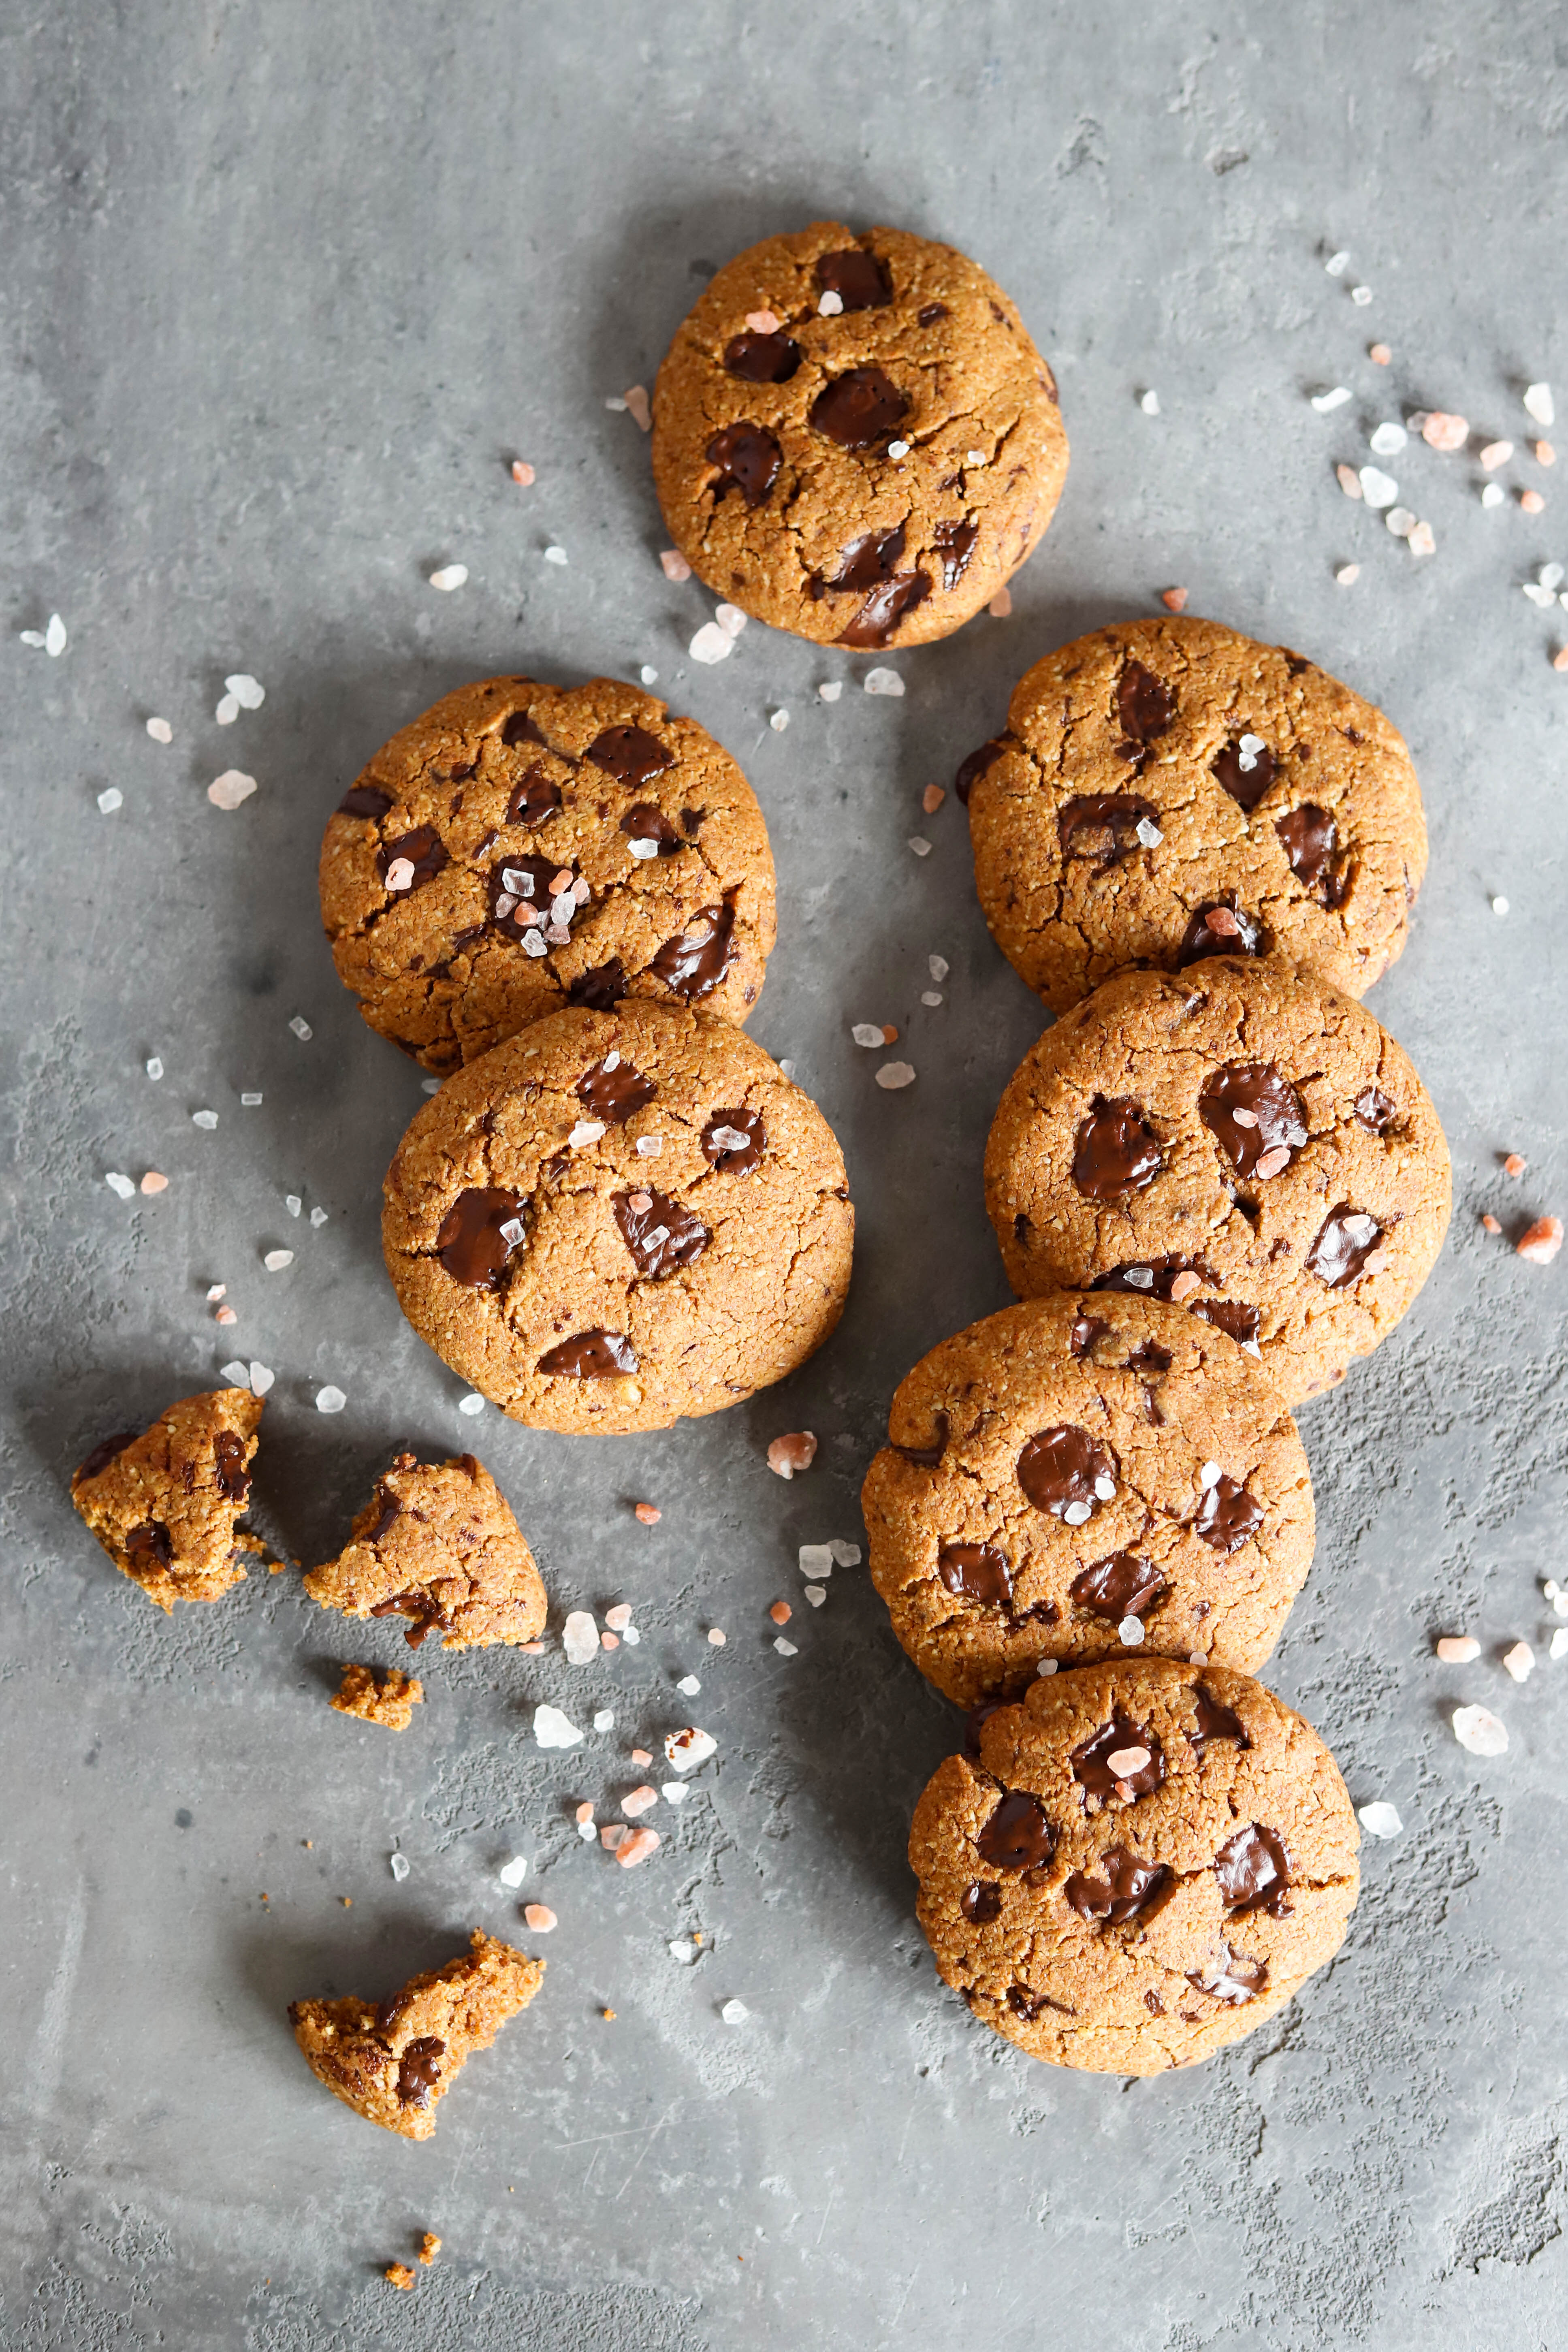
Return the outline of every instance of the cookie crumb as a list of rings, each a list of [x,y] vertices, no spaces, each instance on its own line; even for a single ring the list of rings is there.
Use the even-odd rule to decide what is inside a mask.
[[[422,2265],[428,2266],[434,2263],[442,2247],[442,2240],[436,2232],[426,2231],[423,2236],[417,2257]]]
[[[407,1729],[411,1722],[413,1706],[423,1703],[424,1695],[421,1682],[395,1669],[378,1670],[367,1664],[351,1663],[344,1665],[340,1689],[330,1702],[333,1710],[396,1730]]]
[[[1166,608],[1173,614],[1179,614],[1184,610],[1188,600],[1189,592],[1185,587],[1173,586],[1160,592],[1160,600]]]
[[[385,2279],[395,2287],[404,2291],[412,2291],[416,2284],[415,2273],[406,2265],[401,2263],[394,2263],[386,2267],[384,2273]]]
[[[1549,1264],[1555,1258],[1563,1244],[1563,1224],[1557,1216],[1548,1215],[1535,1220],[1516,1244],[1516,1254],[1533,1264]]]
[[[783,1434],[772,1441],[767,1448],[766,1458],[770,1470],[786,1480],[812,1466],[817,1450],[816,1435],[807,1430]]]

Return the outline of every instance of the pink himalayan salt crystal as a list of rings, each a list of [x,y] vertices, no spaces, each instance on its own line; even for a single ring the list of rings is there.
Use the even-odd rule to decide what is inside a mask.
[[[1468,437],[1470,428],[1466,418],[1457,414],[1432,411],[1426,417],[1421,428],[1423,440],[1434,449],[1450,453],[1463,448]]]
[[[607,1852],[616,1853],[630,1833],[622,1823],[614,1822],[602,1826],[599,1832],[601,1845]]]
[[[784,1434],[771,1442],[767,1449],[767,1461],[770,1470],[789,1480],[798,1472],[808,1469],[814,1462],[817,1449],[817,1440],[812,1432],[803,1431]]]
[[[644,1784],[632,1790],[622,1800],[622,1811],[630,1818],[636,1819],[658,1802],[658,1791],[651,1786]]]
[[[998,590],[990,602],[987,608],[991,616],[999,619],[1008,617],[1013,610],[1012,600],[1009,589],[1005,586]]]
[[[684,555],[675,549],[668,549],[661,551],[659,559],[662,569],[667,578],[674,583],[682,583],[691,578],[691,566]]]
[[[760,334],[772,334],[778,331],[781,322],[775,314],[769,309],[762,309],[746,314],[744,323],[749,331]]]
[[[616,1604],[605,1612],[605,1624],[610,1630],[618,1634],[624,1633],[632,1621],[632,1605],[625,1602]]]
[[[659,1524],[662,1515],[658,1507],[647,1501],[637,1503],[635,1507],[635,1516],[639,1522],[647,1527]]]
[[[1563,1245],[1564,1229],[1562,1221],[1555,1216],[1548,1215],[1538,1219],[1531,1225],[1516,1245],[1517,1254],[1531,1263],[1549,1264],[1555,1258]]]
[[[658,1832],[648,1828],[638,1828],[625,1837],[616,1849],[616,1863],[623,1868],[636,1867],[651,1856],[658,1849],[661,1842]]]
[[[1160,600],[1173,614],[1179,614],[1184,611],[1188,601],[1189,591],[1184,587],[1176,586],[1168,588],[1160,593]]]
[[[1466,1635],[1440,1637],[1436,1645],[1436,1655],[1444,1664],[1464,1664],[1473,1663],[1480,1654],[1480,1643],[1473,1637]]]
[[[626,408],[642,431],[646,433],[651,429],[651,415],[647,392],[642,384],[637,384],[627,389],[624,396]]]
[[[530,487],[535,482],[535,467],[518,457],[513,461],[510,469],[511,478],[516,484],[521,487]]]
[[[555,1929],[558,1924],[557,1915],[547,1906],[538,1903],[531,1903],[525,1906],[523,1916],[528,1927],[536,1933],[547,1933]]]
[[[594,1808],[591,1802],[584,1801],[578,1804],[574,1812],[574,1820],[579,1825],[592,1822],[594,1815]]]

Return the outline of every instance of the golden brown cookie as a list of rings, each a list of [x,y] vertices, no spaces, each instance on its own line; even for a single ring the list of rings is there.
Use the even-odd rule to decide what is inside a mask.
[[[395,1730],[406,1729],[411,1725],[413,1706],[424,1701],[422,1682],[393,1669],[380,1670],[363,1664],[349,1663],[344,1664],[340,1689],[330,1703],[334,1710]]]
[[[710,588],[758,617],[807,638],[863,650],[917,645],[947,635],[993,598],[1046,531],[1065,479],[1068,454],[1053,378],[1009,299],[984,272],[956,250],[895,229],[877,228],[858,238],[842,224],[824,222],[752,246],[719,271],[683,323],[660,369],[655,392],[652,455],[657,492],[675,543]]]
[[[1077,2068],[1135,2076],[1194,2063],[1250,2031],[1284,2005],[1340,1946],[1358,1893],[1358,1832],[1341,1773],[1316,1732],[1270,1692],[1241,1675],[1151,1657],[1081,1668],[1033,1683],[1021,1704],[987,1711],[966,1755],[948,1758],[930,1780],[914,1814],[909,1860],[920,1881],[918,1913],[943,1979],[963,1994],[975,2015],[1035,2058]]]
[[[411,2139],[426,2139],[436,2131],[436,2107],[472,2051],[489,2047],[501,2025],[529,2004],[540,1987],[545,1966],[476,1928],[469,1955],[456,1958],[436,1971],[420,1974],[376,2005],[357,1997],[295,2001],[288,2011],[299,2045],[314,2074],[334,2095],[367,2120]]]
[[[1401,952],[1428,854],[1420,788],[1404,740],[1378,709],[1298,654],[1257,643],[1213,622],[1162,617],[1108,626],[1059,649],[1028,669],[1012,696],[1006,731],[969,757],[958,772],[958,796],[968,801],[979,899],[996,942],[1030,986],[1058,1012],[1076,1003],[1113,971],[1132,964],[1176,971],[1219,953],[1278,957],[1359,999]]]
[[[226,1389],[187,1397],[173,1404],[147,1432],[110,1436],[95,1448],[73,1475],[71,1490],[74,1506],[116,1566],[167,1613],[177,1601],[215,1601],[244,1577],[243,1552],[262,1549],[256,1539],[236,1537],[236,1522],[247,1507],[263,1401],[244,1390]]]
[[[1077,1666],[1140,1647],[1251,1672],[1270,1654],[1312,1559],[1314,1519],[1309,1465],[1294,1424],[1272,1383],[1227,1336],[1176,1307],[1129,1294],[1056,1293],[994,1314],[934,1348],[899,1386],[889,1414],[889,1444],[874,1457],[862,1495],[871,1575],[909,1656],[943,1694],[963,1706],[1025,1687],[1041,1666]]]
[[[602,1433],[661,1427],[731,1405],[797,1368],[836,1328],[848,1286],[854,1228],[841,1152],[819,1110],[741,1029],[710,1016],[628,1000],[611,1013],[575,1008],[551,1016],[453,1078],[413,1120],[386,1177],[383,1247],[400,1303],[413,1326],[450,1366],[513,1418],[537,1427]]]
[[[321,1604],[361,1620],[398,1615],[413,1621],[405,1639],[415,1648],[433,1631],[441,1631],[443,1648],[457,1651],[495,1643],[519,1643],[534,1640],[546,1623],[547,1598],[534,1559],[494,1480],[471,1454],[439,1464],[422,1464],[413,1453],[401,1452],[379,1482],[372,1500],[353,1522],[352,1539],[341,1554],[304,1577],[304,1589]]]
[[[692,1005],[742,1022],[756,1000],[775,935],[773,865],[761,810],[739,766],[707,732],[640,689],[603,677],[574,690],[498,677],[450,693],[378,751],[327,824],[319,868],[321,912],[340,978],[360,996],[364,1021],[437,1073],[447,1073],[570,1001],[604,1008],[628,996]]]
[[[1130,971],[1112,979],[1042,1035],[1009,1082],[994,1120],[985,1157],[986,1202],[1014,1289],[1025,1297],[1060,1287],[1128,1290],[1175,1303],[1258,1349],[1289,1404],[1337,1382],[1353,1357],[1369,1353],[1403,1317],[1436,1261],[1448,1223],[1449,1155],[1435,1109],[1405,1055],[1368,1012],[1310,975],[1229,957],[1210,960],[1183,975]]]

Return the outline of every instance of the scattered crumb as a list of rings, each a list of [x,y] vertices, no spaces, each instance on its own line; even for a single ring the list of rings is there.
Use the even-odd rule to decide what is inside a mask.
[[[767,1449],[766,1458],[770,1470],[787,1480],[812,1466],[817,1449],[817,1441],[815,1434],[807,1430],[783,1434],[771,1442]]]
[[[428,2231],[424,2233],[417,2257],[422,2265],[427,2266],[433,2263],[441,2249],[443,2241],[437,2233]]]
[[[363,1664],[351,1663],[344,1665],[340,1689],[330,1702],[333,1710],[398,1731],[411,1725],[413,1706],[423,1703],[424,1695],[421,1682],[395,1669],[380,1670]]]
[[[1185,587],[1173,586],[1160,592],[1160,600],[1173,614],[1179,614],[1184,611],[1187,604],[1189,592]]]
[[[1531,1263],[1549,1264],[1555,1258],[1563,1244],[1563,1224],[1556,1216],[1547,1215],[1534,1221],[1516,1245],[1517,1254]]]
[[[416,2286],[415,2273],[406,2265],[401,2263],[395,2263],[386,2267],[384,2275],[388,2282],[400,2290],[410,2291]]]

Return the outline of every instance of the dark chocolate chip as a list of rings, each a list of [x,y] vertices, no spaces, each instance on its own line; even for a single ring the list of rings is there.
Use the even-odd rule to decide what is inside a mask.
[[[152,1518],[132,1528],[124,1539],[124,1549],[129,1559],[144,1566],[159,1565],[166,1567],[172,1564],[174,1555],[171,1531],[163,1522]]]
[[[1016,1871],[1049,1864],[1055,1849],[1055,1834],[1037,1799],[1027,1791],[1015,1790],[1004,1795],[974,1842],[981,1857],[997,1868]]]
[[[377,872],[384,886],[392,863],[399,859],[407,859],[413,866],[414,871],[410,889],[417,889],[434,879],[450,862],[448,851],[433,826],[421,826],[396,840],[384,843],[377,855]]]
[[[752,1173],[760,1163],[766,1146],[766,1134],[760,1114],[745,1108],[716,1109],[705,1126],[700,1139],[704,1157],[721,1173],[742,1175]]]
[[[1215,1856],[1214,1872],[1226,1909],[1235,1914],[1264,1909],[1276,1917],[1286,1915],[1290,1907],[1284,1900],[1291,1875],[1284,1844],[1275,1830],[1253,1822],[1237,1831]]]
[[[1178,950],[1177,965],[1182,969],[1205,958],[1223,955],[1255,956],[1264,952],[1265,936],[1263,925],[1235,904],[1236,893],[1227,891],[1220,899],[1204,902],[1190,918]]]
[[[437,2037],[426,2036],[411,2041],[405,2047],[399,2060],[397,2091],[400,2103],[422,2108],[428,2105],[429,2093],[440,2079],[441,2068],[438,2063],[446,2049],[446,2042]]]
[[[993,738],[965,758],[957,770],[954,781],[954,794],[962,805],[968,805],[973,785],[1008,748],[1005,742]]]
[[[658,1083],[619,1055],[611,1068],[608,1057],[592,1066],[577,1082],[574,1091],[593,1117],[611,1125],[623,1123],[658,1097]]]
[[[75,1473],[72,1481],[74,1486],[97,1476],[121,1453],[136,1441],[141,1432],[127,1432],[110,1436],[95,1446]]]
[[[937,1564],[940,1579],[950,1593],[964,1596],[984,1604],[1006,1606],[1012,1599],[1012,1582],[1006,1554],[989,1543],[945,1543],[940,1549]]]
[[[932,302],[922,307],[917,315],[917,322],[921,327],[928,326],[950,315],[947,305],[938,302]]]
[[[1236,1063],[1215,1069],[1205,1082],[1199,1096],[1199,1112],[1238,1176],[1264,1181],[1283,1172],[1292,1154],[1309,1140],[1304,1108],[1297,1090],[1272,1063]]]
[[[1341,1287],[1356,1281],[1382,1238],[1383,1227],[1368,1213],[1353,1210],[1348,1203],[1341,1203],[1332,1211],[1321,1228],[1305,1258],[1305,1269],[1331,1287]]]
[[[960,1897],[960,1910],[964,1918],[973,1925],[984,1925],[995,1919],[1000,1913],[1002,1898],[1001,1887],[994,1880],[973,1882]]]
[[[1069,1876],[1063,1889],[1068,1902],[1082,1916],[1114,1927],[1138,1917],[1156,1901],[1173,1874],[1166,1865],[1144,1862],[1120,1846],[1103,1855],[1105,1876],[1100,1879],[1080,1872]]]
[[[623,784],[634,788],[675,765],[676,754],[649,731],[636,724],[607,729],[589,746],[584,758]]]
[[[1103,1800],[1126,1789],[1135,1800],[1152,1792],[1163,1784],[1165,1770],[1163,1750],[1157,1738],[1117,1706],[1111,1719],[1069,1753],[1074,1778],[1088,1794]],[[1112,1754],[1139,1748],[1147,1752],[1149,1761],[1131,1773],[1119,1774],[1111,1769],[1108,1759]]]
[[[626,994],[627,982],[624,966],[619,957],[612,957],[605,964],[584,972],[569,984],[567,993],[570,1003],[598,1011],[609,1011],[620,1003]]]
[[[857,649],[877,649],[889,646],[900,620],[927,598],[931,585],[927,572],[918,570],[893,576],[873,590],[840,635],[839,643]]]
[[[757,509],[766,502],[783,461],[780,445],[773,434],[753,424],[737,423],[723,429],[707,444],[706,458],[720,469],[720,479],[715,488],[716,501],[732,488],[739,488],[748,508]]]
[[[1257,1307],[1243,1301],[1209,1299],[1193,1301],[1187,1310],[1242,1345],[1257,1342],[1260,1325],[1260,1313]]]
[[[546,822],[563,805],[559,787],[537,767],[530,770],[514,790],[508,803],[506,821],[510,824],[534,830]]]
[[[1113,1486],[1121,1465],[1113,1451],[1092,1439],[1085,1429],[1058,1424],[1030,1438],[1017,1458],[1016,1475],[1024,1491],[1035,1507],[1068,1519],[1070,1525],[1083,1525],[1108,1496],[1098,1492],[1103,1483]]]
[[[1203,1259],[1174,1254],[1150,1260],[1121,1265],[1096,1277],[1088,1286],[1094,1290],[1108,1290],[1156,1297],[1169,1304],[1175,1282],[1183,1273],[1196,1272],[1203,1282],[1211,1284],[1216,1279]]]
[[[246,1440],[236,1432],[225,1430],[216,1434],[214,1444],[216,1482],[219,1491],[228,1502],[242,1504],[247,1499],[252,1481],[246,1464]]]
[[[1174,692],[1136,659],[1127,662],[1119,679],[1116,695],[1118,713],[1124,733],[1137,744],[1149,745],[1170,728],[1177,710]]]
[[[838,294],[846,313],[889,304],[892,288],[887,266],[874,255],[858,247],[820,256],[816,264],[816,281],[823,290]]]
[[[1083,858],[1103,872],[1136,852],[1142,845],[1136,830],[1141,822],[1158,823],[1153,804],[1140,796],[1130,794],[1079,795],[1068,800],[1058,815],[1063,861]]]
[[[1074,1360],[1081,1360],[1091,1355],[1098,1338],[1111,1328],[1101,1318],[1080,1314],[1073,1322],[1069,1335],[1069,1350]]]
[[[655,1280],[695,1261],[708,1246],[711,1234],[696,1216],[670,1195],[652,1191],[647,1193],[618,1192],[613,1196],[612,1205],[617,1226],[642,1277]],[[634,1206],[634,1202],[647,1199],[647,1208]]]
[[[1141,1618],[1169,1592],[1169,1586],[1145,1557],[1122,1549],[1101,1559],[1079,1572],[1069,1586],[1069,1599],[1079,1606],[1109,1622],[1118,1623],[1130,1615]]]
[[[1222,746],[1211,765],[1211,772],[1225,791],[1246,811],[1251,813],[1268,792],[1277,772],[1274,754],[1267,746],[1250,753],[1242,751],[1240,740],[1234,739]]]
[[[381,819],[393,806],[393,796],[378,787],[356,784],[348,791],[339,806],[339,812],[352,816],[377,820]]]
[[[504,1234],[501,1227],[520,1223],[522,1201],[518,1194],[496,1188],[471,1188],[461,1191],[447,1213],[437,1235],[437,1252],[447,1273],[461,1286],[480,1290],[497,1290],[504,1284],[510,1254],[519,1243]]]
[[[950,592],[958,584],[967,568],[979,535],[978,525],[971,520],[937,523],[932,533],[933,544],[942,562],[944,588]]]
[[[1388,1130],[1397,1115],[1397,1104],[1374,1087],[1370,1087],[1357,1098],[1352,1108],[1354,1116],[1360,1124],[1370,1132],[1381,1136]]]
[[[662,857],[676,856],[686,845],[681,834],[669,817],[653,803],[637,803],[619,820],[619,829],[634,842],[651,841],[656,845],[658,855]]]
[[[965,1715],[964,1754],[977,1761],[981,1754],[981,1736],[985,1723],[1003,1707],[1016,1703],[1003,1697],[994,1697],[982,1702]]]
[[[625,1335],[596,1328],[578,1334],[547,1351],[539,1360],[537,1370],[547,1376],[580,1379],[597,1379],[635,1372],[638,1367],[637,1355]]]
[[[1337,844],[1337,827],[1333,816],[1316,803],[1303,803],[1276,821],[1275,829],[1293,874],[1308,890],[1319,891],[1331,873],[1331,864]]]
[[[748,331],[733,337],[724,349],[723,364],[728,373],[750,383],[778,383],[789,381],[798,371],[804,355],[800,346],[784,331],[762,332]]]
[[[1141,1104],[1128,1097],[1107,1099],[1097,1097],[1076,1133],[1072,1171],[1074,1184],[1086,1197],[1099,1201],[1115,1200],[1147,1187],[1164,1166],[1163,1150]]]
[[[687,1004],[696,1002],[720,987],[735,961],[736,951],[732,939],[735,912],[732,900],[727,898],[722,905],[702,908],[693,917],[691,929],[664,942],[648,967],[654,976]]]
[[[1048,2009],[1068,2016],[1076,2016],[1079,2011],[1046,1994],[1034,1992],[1025,1986],[1016,1983],[1010,1987],[1006,1997],[1008,2009],[1023,2021],[1035,2022],[1043,2011]]]
[[[383,1483],[377,1484],[376,1499],[380,1506],[378,1516],[359,1539],[374,1544],[388,1533],[402,1513],[402,1505],[398,1497]],[[404,1597],[400,1595],[394,1604],[384,1603],[379,1606],[384,1613],[401,1613],[401,1602]]]
[[[1252,1539],[1264,1519],[1264,1510],[1247,1488],[1223,1472],[1215,1482],[1204,1490],[1194,1525],[1195,1533],[1222,1556],[1229,1556]]]
[[[522,742],[543,748],[550,748],[541,729],[527,709],[513,709],[505,719],[500,730],[500,740],[505,746],[514,748]]]
[[[849,452],[861,452],[872,449],[893,436],[909,411],[910,400],[878,366],[857,367],[830,381],[812,404],[808,418],[814,428]]]
[[[1187,1737],[1194,1754],[1201,1757],[1207,1744],[1215,1739],[1233,1740],[1244,1750],[1251,1745],[1238,1716],[1215,1697],[1205,1685],[1200,1683],[1193,1687],[1194,1723]]]

